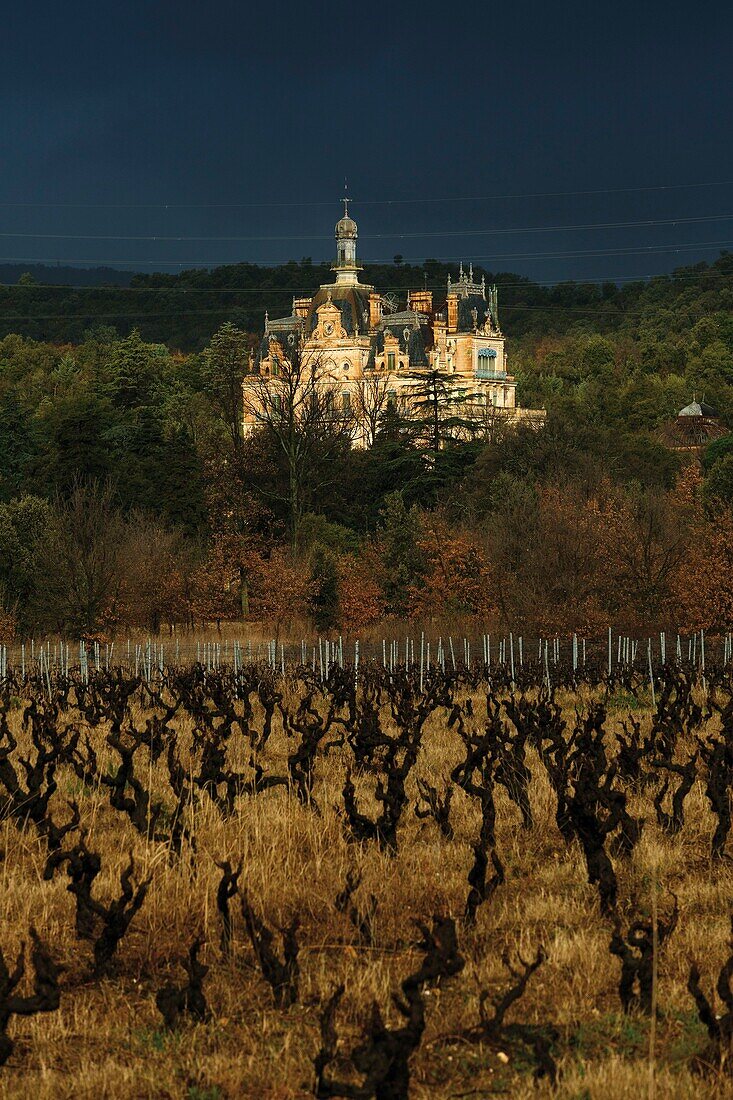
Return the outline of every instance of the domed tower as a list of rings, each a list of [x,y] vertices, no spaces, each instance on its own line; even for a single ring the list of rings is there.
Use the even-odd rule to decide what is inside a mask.
[[[335,229],[335,235],[337,243],[337,251],[336,262],[332,269],[336,274],[336,284],[354,285],[358,283],[358,272],[362,269],[357,265],[356,258],[357,225],[348,213],[348,198],[344,198],[344,215],[337,223]]]

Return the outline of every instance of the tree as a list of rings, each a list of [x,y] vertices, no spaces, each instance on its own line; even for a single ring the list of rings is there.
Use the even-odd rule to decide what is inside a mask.
[[[378,580],[378,570],[373,551],[368,550],[359,557],[346,555],[340,559],[338,567],[339,573],[339,621],[343,630],[353,635],[378,621],[384,612],[384,600]]]
[[[115,406],[121,410],[135,410],[145,407],[160,407],[163,392],[170,381],[171,360],[167,349],[164,345],[145,342],[136,328],[128,336],[110,345],[103,362],[102,376]]]
[[[299,616],[307,615],[312,591],[311,584],[300,563],[284,548],[274,548],[267,561],[263,563],[252,598],[253,612],[274,627],[276,642],[284,626]]]
[[[126,624],[140,627],[155,634],[159,633],[163,623],[186,623],[189,619],[194,557],[192,545],[185,543],[181,532],[170,528],[140,511],[126,519],[118,561],[120,580],[118,611],[119,619]]]
[[[230,322],[226,322],[216,332],[204,354],[201,375],[205,391],[225,425],[234,448],[238,451],[242,442],[242,382],[247,370],[252,344],[251,337]]]
[[[426,560],[426,573],[415,596],[415,610],[430,615],[445,613],[465,616],[486,615],[496,610],[496,583],[483,550],[467,532],[457,532],[440,514],[428,515],[422,521],[423,530],[418,545]]]
[[[704,489],[704,497],[707,502],[733,506],[733,451],[730,451],[714,463],[705,480]]]
[[[335,628],[339,621],[339,579],[337,555],[328,547],[318,544],[312,550],[310,578],[311,595],[310,602],[314,624],[319,631],[325,631]]]
[[[20,629],[25,633],[30,632],[33,624],[28,609],[37,592],[43,593],[45,578],[39,564],[39,549],[53,521],[53,512],[49,502],[38,497],[25,495],[0,506],[0,605],[9,608],[14,608]]]
[[[30,469],[37,455],[38,443],[37,423],[25,410],[15,389],[7,388],[0,391],[0,499],[6,501],[22,492]]]
[[[119,598],[122,586],[121,555],[125,532],[124,519],[114,503],[114,492],[111,483],[76,481],[65,500],[57,499],[54,519],[46,531],[38,552],[38,569],[44,583],[36,589],[34,609],[38,623],[48,628],[80,637],[91,637],[113,628],[120,616]]]
[[[412,612],[416,588],[426,573],[426,562],[419,544],[421,529],[419,517],[416,509],[407,510],[401,492],[395,492],[387,495],[381,514],[381,525],[377,539],[377,552],[386,612],[403,618]]]
[[[473,434],[476,424],[475,410],[479,397],[462,383],[457,376],[441,369],[432,368],[410,372],[408,376],[416,383],[410,390],[409,406],[404,417],[436,458],[445,443]]]
[[[287,506],[289,535],[292,548],[297,548],[300,523],[308,508],[310,491],[316,480],[319,486],[338,480],[338,466],[336,460],[341,452],[350,448],[354,429],[352,415],[338,404],[340,391],[321,355],[304,351],[297,341],[288,350],[288,358],[280,360],[276,375],[257,373],[245,377],[244,394],[245,411],[255,419],[283,457],[286,469],[286,485],[283,495]]]
[[[353,397],[353,413],[363,445],[368,449],[374,446],[389,404],[389,378],[387,374],[372,370],[366,372],[356,383],[352,391]]]
[[[36,460],[34,482],[41,490],[51,494],[55,491],[65,494],[70,493],[80,479],[103,480],[111,474],[113,467],[113,447],[114,411],[108,399],[83,384],[42,410],[42,415],[39,419],[39,454]]]
[[[674,581],[687,555],[690,523],[694,520],[696,506],[692,500],[692,490],[684,481],[692,476],[699,482],[699,476],[690,471],[682,475],[676,493],[663,495],[632,488],[624,493],[618,493],[613,506],[608,509],[605,519],[607,535],[605,541],[608,554],[605,569],[608,577],[610,598],[609,609],[618,612],[626,618],[630,627],[638,628],[669,616],[673,609],[671,598]]]

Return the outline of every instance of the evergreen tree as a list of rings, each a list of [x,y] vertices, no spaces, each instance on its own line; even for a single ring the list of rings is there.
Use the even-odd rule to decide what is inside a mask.
[[[320,631],[326,631],[335,628],[338,624],[339,602],[338,577],[338,556],[330,549],[318,543],[312,551],[311,562],[311,608],[315,626]]]
[[[380,514],[379,547],[384,593],[387,612],[399,617],[409,613],[414,588],[425,574],[426,566],[424,556],[418,545],[421,532],[419,515],[416,509],[407,509],[401,492],[394,492],[387,496]]]

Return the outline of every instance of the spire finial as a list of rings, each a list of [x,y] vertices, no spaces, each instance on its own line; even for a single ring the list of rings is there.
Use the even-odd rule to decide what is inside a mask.
[[[348,183],[345,178],[344,192],[344,196],[342,201],[344,202],[344,216],[348,218],[348,205],[349,201],[348,192]]]

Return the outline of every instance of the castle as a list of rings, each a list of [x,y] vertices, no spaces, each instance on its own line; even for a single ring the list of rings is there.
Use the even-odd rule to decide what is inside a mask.
[[[271,320],[266,314],[264,335],[244,383],[244,426],[247,433],[262,419],[262,380],[277,378],[297,348],[301,364],[319,372],[320,384],[327,388],[334,407],[353,416],[355,443],[363,445],[372,442],[365,420],[370,420],[367,404],[392,405],[408,418],[419,394],[425,394],[425,377],[439,371],[448,401],[455,400],[477,425],[496,418],[513,420],[528,419],[541,424],[545,413],[516,407],[516,382],[508,369],[504,338],[499,324],[496,288],[474,280],[472,265],[466,274],[462,265],[457,283],[448,278],[445,296],[436,302],[431,289],[410,290],[402,310],[392,294],[383,295],[372,286],[360,282],[357,258],[357,223],[349,216],[346,198],[344,216],[335,224],[336,256],[333,281],[322,285],[312,297],[293,299],[292,315]]]

